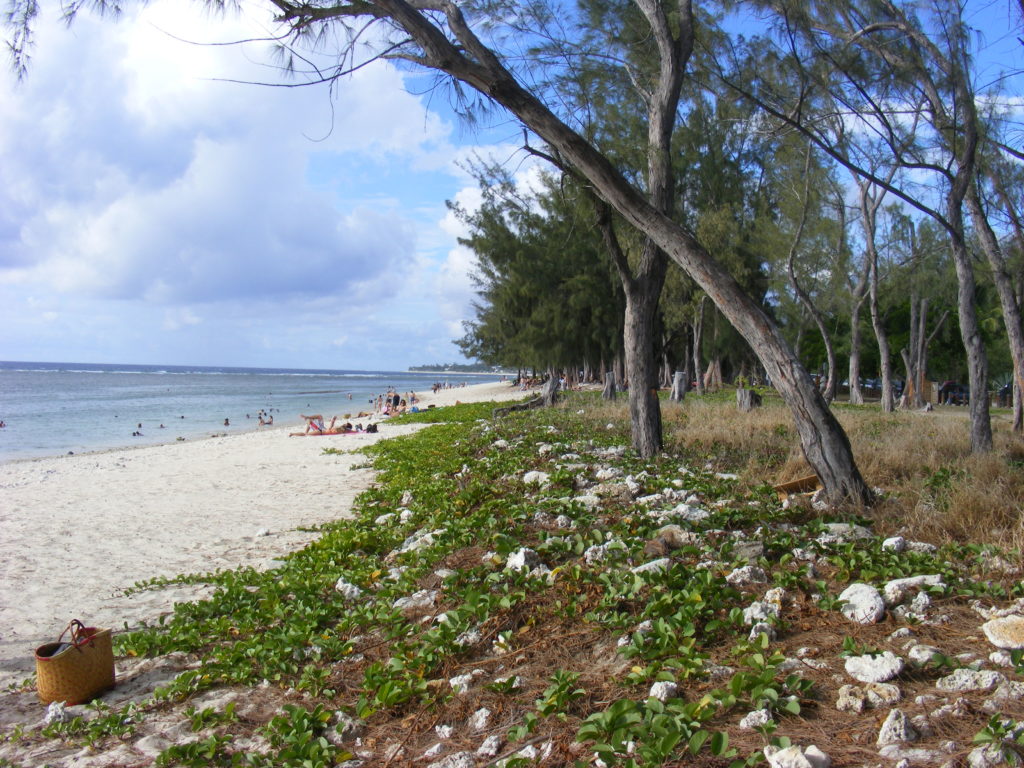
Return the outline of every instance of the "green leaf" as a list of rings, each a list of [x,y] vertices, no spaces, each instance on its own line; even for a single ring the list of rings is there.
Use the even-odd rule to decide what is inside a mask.
[[[693,755],[697,754],[711,735],[707,730],[699,730],[691,736],[688,742],[688,748]]]
[[[717,732],[712,736],[710,748],[713,755],[720,756],[726,752],[728,748],[728,734],[725,732]]]
[[[600,756],[603,761],[609,764],[616,762],[616,755],[615,751],[611,745],[601,743],[603,744],[595,744],[592,749]]]

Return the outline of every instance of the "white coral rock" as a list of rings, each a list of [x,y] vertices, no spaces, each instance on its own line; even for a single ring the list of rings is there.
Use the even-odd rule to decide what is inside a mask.
[[[846,672],[860,682],[868,683],[875,682],[885,682],[897,676],[904,669],[904,660],[888,650],[879,655],[867,655],[848,657],[845,663]]]
[[[870,585],[862,583],[854,583],[849,586],[840,594],[839,599],[844,602],[842,613],[849,619],[861,624],[870,624],[877,623],[885,613],[885,605],[881,596],[876,588]]]

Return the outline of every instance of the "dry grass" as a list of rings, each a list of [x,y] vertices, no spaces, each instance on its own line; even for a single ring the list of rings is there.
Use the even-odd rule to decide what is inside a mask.
[[[970,455],[967,409],[943,407],[929,413],[907,412],[884,414],[874,405],[855,407],[837,403],[835,411],[851,441],[860,470],[869,484],[884,491],[885,497],[872,512],[878,532],[895,533],[939,544],[952,541],[994,544],[1003,548],[1024,549],[1024,438],[1013,435],[1007,415],[997,412],[993,419],[995,449],[989,455]],[[748,486],[774,484],[809,474],[789,411],[777,398],[767,398],[764,406],[748,414],[738,412],[731,391],[701,398],[691,395],[681,405],[663,402],[664,437],[667,450],[722,470],[739,472]],[[587,417],[599,422],[611,422],[627,430],[628,408],[624,398],[613,404],[602,402],[587,409]]]

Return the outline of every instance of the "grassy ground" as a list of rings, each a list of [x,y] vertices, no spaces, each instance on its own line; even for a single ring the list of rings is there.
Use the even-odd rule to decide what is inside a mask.
[[[885,491],[885,498],[872,513],[878,533],[898,532],[938,544],[969,541],[1015,549],[1024,548],[1024,438],[1011,434],[1011,414],[1005,409],[993,410],[995,450],[986,456],[970,455],[967,408],[942,405],[932,412],[882,413],[876,405],[854,406],[836,403],[835,410],[852,443],[857,462],[868,483]],[[777,483],[811,473],[803,458],[788,409],[777,398],[767,397],[765,407],[744,415],[732,406],[732,391],[686,402],[682,407],[665,404],[666,446],[673,450],[740,473],[745,487]]]
[[[738,414],[727,393],[665,405],[666,454],[645,462],[629,452],[626,403],[607,404],[592,394],[574,395],[559,408],[517,413],[494,423],[487,404],[454,407],[410,418],[441,422],[414,435],[380,442],[371,451],[379,482],[358,501],[357,520],[324,527],[322,538],[270,572],[244,571],[181,577],[217,585],[213,599],[180,607],[164,625],[116,637],[116,652],[123,656],[186,655],[193,667],[127,713],[94,706],[69,723],[9,732],[0,762],[15,765],[47,743],[102,752],[161,735],[171,742],[156,760],[162,765],[330,766],[357,759],[363,766],[445,765],[636,765],[737,766],[764,763],[763,747],[818,744],[837,765],[882,764],[875,738],[894,701],[857,713],[836,711],[846,657],[890,650],[905,657],[914,641],[939,651],[893,680],[903,712],[920,720],[919,748],[943,751],[956,765],[977,743],[996,743],[1010,760],[1024,708],[1019,699],[999,704],[1003,719],[993,718],[987,691],[940,695],[935,683],[962,665],[993,667],[972,600],[998,607],[1024,595],[1019,579],[1023,473],[1017,441],[998,423],[998,449],[978,459],[967,454],[965,414],[958,410],[885,416],[873,408],[838,407],[867,480],[886,493],[878,508],[855,518],[813,510],[808,498],[783,507],[769,485],[806,474],[786,410],[772,401],[752,414]],[[891,579],[924,574],[941,576],[910,615],[891,610],[880,624],[858,625],[841,614],[838,596],[852,581],[882,586]],[[871,526],[874,536],[831,542],[825,523],[839,520]],[[899,553],[881,547],[882,537],[895,534],[938,546]],[[743,612],[757,602],[769,614],[753,631]],[[738,723],[750,711],[765,710],[767,721],[752,730]],[[1024,667],[1017,659],[999,673],[1019,683]],[[936,708],[959,699],[958,717],[935,715]],[[663,700],[648,695],[657,682],[676,686]],[[747,581],[734,576],[744,562],[762,571]]]

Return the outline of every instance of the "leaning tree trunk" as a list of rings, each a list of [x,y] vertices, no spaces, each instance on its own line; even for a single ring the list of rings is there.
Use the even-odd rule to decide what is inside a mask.
[[[434,19],[402,0],[374,0],[372,9],[400,25],[422,49],[422,63],[450,74],[506,108],[558,152],[562,161],[575,169],[591,183],[597,194],[680,266],[711,299],[722,314],[748,342],[792,412],[805,456],[822,482],[826,498],[833,503],[869,504],[873,495],[856,466],[849,440],[771,318],[689,231],[623,177],[608,158],[556,116],[544,103],[523,87],[497,57],[478,39],[456,3],[444,4],[445,21],[461,41],[458,46],[435,26]],[[683,0],[676,23],[692,27],[692,7]],[[668,72],[682,74],[682,67],[662,54]],[[657,37],[661,43],[672,27],[659,21]],[[649,380],[630,381],[630,389],[647,387]]]

